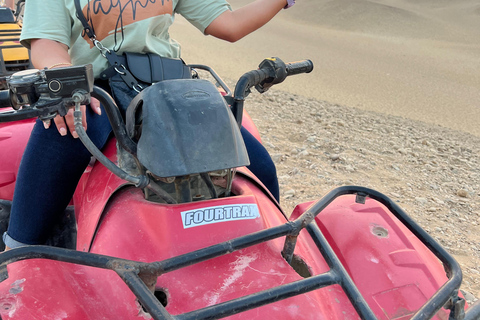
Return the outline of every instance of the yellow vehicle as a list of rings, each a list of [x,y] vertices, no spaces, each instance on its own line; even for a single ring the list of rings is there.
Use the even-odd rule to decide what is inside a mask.
[[[18,18],[21,9],[20,2],[17,6],[17,16],[9,7],[0,7],[0,89],[5,89],[5,78],[9,75],[15,72],[31,68],[30,58],[28,50],[20,44],[21,23]]]

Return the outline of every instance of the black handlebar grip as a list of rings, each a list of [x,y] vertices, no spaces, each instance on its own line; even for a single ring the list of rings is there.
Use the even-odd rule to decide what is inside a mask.
[[[287,74],[289,76],[304,73],[309,73],[313,70],[314,66],[312,61],[310,60],[304,60],[302,61],[294,62],[286,64]]]
[[[247,73],[248,76],[250,81],[249,82],[252,87],[257,85],[268,79],[270,76],[268,70],[260,69],[256,70],[253,70]]]
[[[12,103],[10,98],[10,94],[9,90],[0,90],[0,108],[7,108],[12,106]]]

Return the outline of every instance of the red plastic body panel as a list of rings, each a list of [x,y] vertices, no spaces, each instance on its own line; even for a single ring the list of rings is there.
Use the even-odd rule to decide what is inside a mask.
[[[316,217],[315,221],[364,297],[379,319],[409,319],[447,280],[443,266],[435,256],[384,206],[378,202],[368,198],[365,204],[355,203],[355,194],[338,198]],[[294,219],[306,210],[309,204],[301,204],[294,211],[290,219]],[[440,311],[437,315],[437,319],[448,319],[446,311]]]
[[[287,221],[275,204],[248,179],[238,176],[234,188],[241,196],[180,205],[163,205],[145,201],[141,191],[134,188],[125,188],[115,193],[105,208],[92,244],[91,252],[148,262],[161,260],[283,223]],[[10,279],[0,284],[0,305],[5,305],[0,314],[3,319],[53,319],[61,315],[68,315],[68,319],[141,319],[145,316],[140,312],[135,299],[115,273],[62,263],[36,260],[9,265]],[[302,279],[285,261],[281,255],[283,241],[278,240],[265,243],[199,264],[162,275],[156,285],[167,293],[168,301],[167,310],[173,314],[182,313],[297,280]],[[335,287],[330,287],[281,301],[228,318],[231,319],[316,319],[321,314],[322,319],[345,319],[345,314],[356,320],[355,312],[342,291]],[[240,204],[256,204],[261,214],[254,219],[220,222],[184,229],[180,213],[204,208],[236,206]],[[302,244],[297,247],[298,254],[311,261],[314,271],[324,272],[329,269],[317,251]],[[41,310],[41,313],[33,314],[32,310]]]
[[[28,260],[8,265],[10,278],[1,283],[0,302],[0,315],[2,319],[34,320],[47,319],[93,319],[149,319],[146,315],[141,316],[140,307],[136,303],[133,295],[119,277],[108,277],[113,271],[90,268],[77,265],[46,260]]]
[[[256,178],[246,178],[252,174],[245,168],[238,169],[248,176],[237,174],[233,184],[234,197],[176,205],[157,204],[145,200],[141,191],[129,186],[97,162],[84,173],[75,193],[74,200],[78,231],[76,249],[144,262],[158,261],[199,249],[287,222],[284,215]],[[379,319],[407,319],[447,280],[442,265],[384,206],[370,199],[364,204],[355,203],[355,196],[343,196],[332,203],[315,220],[370,306]],[[2,319],[70,319],[74,320],[97,319],[149,319],[126,286],[114,272],[53,261],[29,260],[8,265],[9,279],[0,283],[0,315]],[[158,278],[157,287],[165,292],[168,300],[167,309],[171,314],[178,314],[230,300],[302,278],[282,258],[283,239],[267,242],[198,264],[165,274]],[[228,319],[328,319],[335,320],[359,318],[341,288],[336,285],[291,298],[229,317]],[[14,179],[10,173],[16,174],[22,153],[34,121],[27,121],[0,126],[0,164],[0,198],[10,200],[13,194]],[[221,219],[217,221],[186,227],[186,217],[196,220],[195,212],[236,207],[244,205],[255,206],[260,214],[236,220]],[[330,269],[305,229],[300,234],[294,254],[303,260],[312,274],[322,274]],[[116,162],[116,147],[113,139],[103,150],[112,161]],[[301,204],[294,210],[291,219],[298,217],[310,204]],[[247,114],[244,119],[244,126],[260,137]],[[446,312],[441,311],[436,319],[448,319]]]
[[[101,163],[96,162],[94,166],[87,169],[80,180],[74,195],[73,200],[75,207],[75,214],[77,222],[77,250],[82,251],[89,251],[90,246],[99,221],[106,205],[113,193],[127,183],[106,169]],[[106,156],[112,161],[116,162],[116,141],[113,139],[108,142],[103,151]]]
[[[18,169],[24,150],[29,138],[32,129],[35,122],[34,120],[26,120],[10,123],[0,123],[0,199],[12,201],[13,195]]]

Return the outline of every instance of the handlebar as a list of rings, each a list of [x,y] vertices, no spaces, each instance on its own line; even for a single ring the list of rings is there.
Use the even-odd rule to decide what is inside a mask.
[[[304,73],[310,73],[314,67],[312,60],[305,60],[289,63],[285,63],[280,59],[276,57],[263,60],[260,64],[258,70],[253,70],[244,74],[238,81],[234,93],[234,101],[232,105],[232,111],[240,128],[242,123],[243,107],[244,100],[251,92],[251,88],[255,87],[258,92],[263,93],[267,91],[271,87],[284,81],[289,76]]]
[[[263,60],[260,64],[258,69],[245,73],[239,80],[235,88],[234,96],[235,100],[245,100],[246,96],[250,93],[250,89],[254,87],[261,93],[266,92],[271,87],[284,81],[289,76],[304,73],[310,73],[313,69],[313,62],[310,60],[305,60],[289,63],[285,63],[280,59],[275,57]]]
[[[0,123],[24,120],[33,118],[48,119],[52,118],[54,114],[61,113],[64,115],[66,112],[66,107],[62,106],[62,99],[52,100],[48,102],[41,105],[31,107],[26,109],[1,111],[1,108],[10,108],[14,106],[9,90],[0,90]]]
[[[92,92],[93,86],[93,74],[91,65],[45,70],[40,82],[35,82],[38,75],[35,71],[25,75],[28,79],[31,75],[34,81],[26,83],[22,77],[15,80],[21,86],[23,91],[18,91],[11,97],[11,90],[0,90],[0,108],[12,107],[18,109],[22,106],[28,106],[19,110],[12,110],[0,112],[0,123],[21,120],[38,117],[42,120],[50,119],[57,114],[65,115],[70,106],[65,105],[65,100],[70,92],[77,90],[78,85],[88,92]],[[306,60],[288,63],[284,63],[281,59],[274,57],[263,60],[258,69],[245,73],[238,81],[232,98],[230,91],[226,90],[231,108],[239,126],[241,127],[243,111],[243,102],[250,92],[250,88],[254,87],[262,94],[274,85],[282,82],[289,76],[304,73],[310,73],[313,69],[313,64],[311,60]],[[46,82],[53,81],[58,81],[59,78],[63,84],[61,92],[51,92],[50,87]],[[38,98],[38,94],[48,95],[37,101],[29,96],[32,92],[28,89],[30,85],[36,86],[33,96]],[[223,83],[222,87],[227,87]],[[210,70],[213,75],[216,74]]]

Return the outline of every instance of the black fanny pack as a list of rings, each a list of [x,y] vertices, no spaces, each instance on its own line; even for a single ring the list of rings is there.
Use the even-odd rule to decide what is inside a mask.
[[[123,55],[115,55],[113,63],[110,60],[110,67],[103,71],[100,75],[100,79],[104,80],[111,79],[115,81],[123,81],[123,72],[125,69],[129,71],[134,78],[139,82],[150,84],[164,80],[179,79],[184,79],[191,78],[191,70],[181,59],[167,58],[151,53],[146,54],[134,53],[123,53]]]

